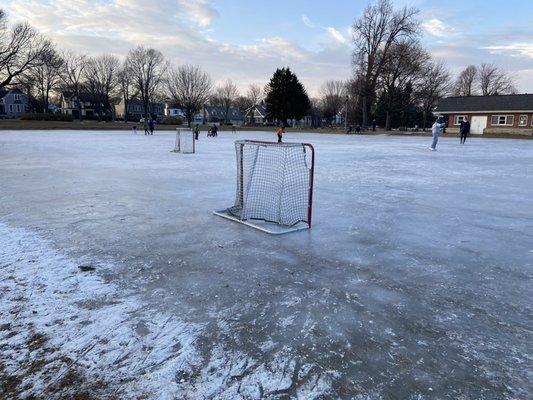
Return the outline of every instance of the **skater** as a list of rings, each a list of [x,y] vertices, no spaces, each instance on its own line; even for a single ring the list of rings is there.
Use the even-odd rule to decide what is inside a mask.
[[[198,140],[199,138],[199,130],[200,132],[199,124],[195,124],[194,128],[194,132],[195,140]]]
[[[361,127],[358,123],[355,128],[355,134],[360,134],[361,132]]]
[[[216,124],[214,124],[211,130],[212,134],[213,137],[217,137],[218,135],[218,128]]]
[[[278,139],[278,143],[282,143],[282,139],[285,132],[285,128],[286,127],[282,126],[276,132]]]
[[[464,118],[460,125],[460,144],[465,144],[466,140],[467,137],[470,131],[470,124],[466,116]]]
[[[137,125],[133,125],[132,130],[133,130],[133,134],[135,134],[136,136],[137,132]]]
[[[149,132],[150,130],[150,135],[153,135],[155,127],[155,120],[152,118],[150,118],[148,122]]]
[[[143,118],[141,119],[143,124],[144,132],[145,135],[149,135],[149,126],[148,122],[146,118]]]
[[[436,151],[436,147],[439,139],[439,137],[446,125],[443,120],[442,117],[438,117],[435,122],[432,126],[433,141],[431,146],[429,149],[432,151]]]
[[[371,125],[372,127],[372,131],[375,132],[376,130],[376,124],[377,126],[376,121],[374,118]]]
[[[348,128],[348,131],[347,129],[346,134],[351,134],[353,130],[353,128],[351,124]]]
[[[238,133],[237,132],[235,125],[232,125],[232,133],[234,134]]]

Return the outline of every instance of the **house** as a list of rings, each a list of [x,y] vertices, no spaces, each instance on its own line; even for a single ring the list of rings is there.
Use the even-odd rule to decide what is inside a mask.
[[[264,104],[257,104],[246,112],[246,124],[253,125],[264,125],[273,122],[269,120],[267,110]]]
[[[128,118],[133,119],[141,119],[144,115],[144,107],[143,103],[140,99],[134,98],[128,101],[127,112]],[[154,116],[158,119],[164,116],[165,109],[165,105],[163,103],[153,102],[148,105],[148,111],[150,115]],[[125,110],[124,99],[121,99],[119,103],[115,107],[116,117],[123,119],[125,116]]]
[[[20,118],[21,114],[28,111],[29,100],[27,95],[18,88],[14,88],[10,89],[0,88],[0,118]]]
[[[205,105],[203,111],[204,119],[205,123],[225,123],[227,117],[227,123],[238,126],[242,125],[244,122],[244,116],[238,108],[234,107],[229,108],[226,117],[226,108],[218,106]]]
[[[164,114],[164,116],[169,117],[181,118],[185,118],[185,114],[179,105],[175,103],[165,103]]]
[[[93,95],[87,92],[80,92],[78,97],[74,92],[66,91],[62,91],[60,101],[62,114],[71,115],[77,120],[80,116],[80,111],[83,118],[91,119],[98,115],[97,111],[97,105]],[[103,109],[102,105],[99,109]]]
[[[472,134],[497,134],[499,133],[533,135],[533,94],[517,94],[513,95],[476,96],[460,97],[451,97],[442,99],[434,111],[434,115],[445,115],[448,119],[448,126],[447,130],[450,134],[458,132],[460,123],[466,118],[470,120]]]
[[[294,127],[311,127],[315,128],[321,126],[321,116],[319,115],[313,114],[311,115],[307,115],[302,118],[303,119],[297,120],[295,119],[291,119],[287,121],[287,125]]]

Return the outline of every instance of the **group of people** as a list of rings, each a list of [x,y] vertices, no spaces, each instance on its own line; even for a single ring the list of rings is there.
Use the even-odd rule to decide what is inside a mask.
[[[432,151],[436,151],[437,144],[440,136],[443,132],[446,126],[446,124],[443,117],[438,117],[435,122],[432,126],[433,141],[429,149]],[[459,130],[460,134],[460,144],[465,144],[466,139],[470,132],[470,123],[467,117],[464,117],[460,124]]]
[[[358,123],[355,127],[355,130],[354,128],[351,124],[346,131],[346,134],[350,134],[354,133],[357,134],[361,133],[361,127]]]
[[[207,135],[207,137],[217,137],[218,135],[218,129],[217,125],[214,124],[213,126],[209,128]]]
[[[433,142],[429,148],[431,151],[435,151],[440,137],[446,127],[446,123],[443,117],[438,117],[432,126]],[[467,117],[464,117],[460,124],[459,130],[460,132],[460,143],[464,144],[470,131],[470,123]],[[155,129],[156,121],[153,117],[148,118],[141,118],[140,123],[142,123],[144,127],[144,135],[153,135]],[[218,137],[218,126],[215,124],[208,129],[207,137]],[[285,126],[281,126],[276,132],[278,143],[282,143],[285,132]],[[355,129],[350,125],[346,133],[349,134],[353,132],[357,133],[361,133],[361,128],[358,124]],[[199,138],[200,128],[199,124],[196,124],[193,129],[194,137],[196,141]],[[137,132],[137,126],[133,125],[133,130],[136,135]],[[372,123],[373,130],[375,130],[375,119]],[[236,131],[235,127],[233,127],[234,134]]]
[[[145,135],[153,135],[155,128],[156,123],[156,119],[152,117],[147,118],[141,117],[139,123],[143,125]],[[135,134],[137,134],[138,128],[136,124],[132,127],[134,135]]]

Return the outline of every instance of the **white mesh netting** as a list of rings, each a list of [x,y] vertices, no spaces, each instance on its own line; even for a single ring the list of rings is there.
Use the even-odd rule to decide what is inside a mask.
[[[275,143],[251,141],[235,141],[237,161],[237,187],[235,204],[226,211],[241,220],[255,219],[278,223],[289,227],[304,221],[310,225],[311,211],[313,162],[312,149],[310,145],[299,143]]]
[[[194,134],[191,130],[187,130],[177,129],[176,136],[175,147],[173,151],[183,153],[195,153],[195,147]]]

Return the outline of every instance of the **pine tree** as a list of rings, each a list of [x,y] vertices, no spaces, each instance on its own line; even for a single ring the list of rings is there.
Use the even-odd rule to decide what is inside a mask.
[[[276,69],[276,71],[265,89],[266,95],[265,103],[270,118],[277,119],[285,123],[289,119],[294,119],[298,120],[305,116],[311,106],[309,98],[304,87],[295,75],[291,72],[289,68]]]

